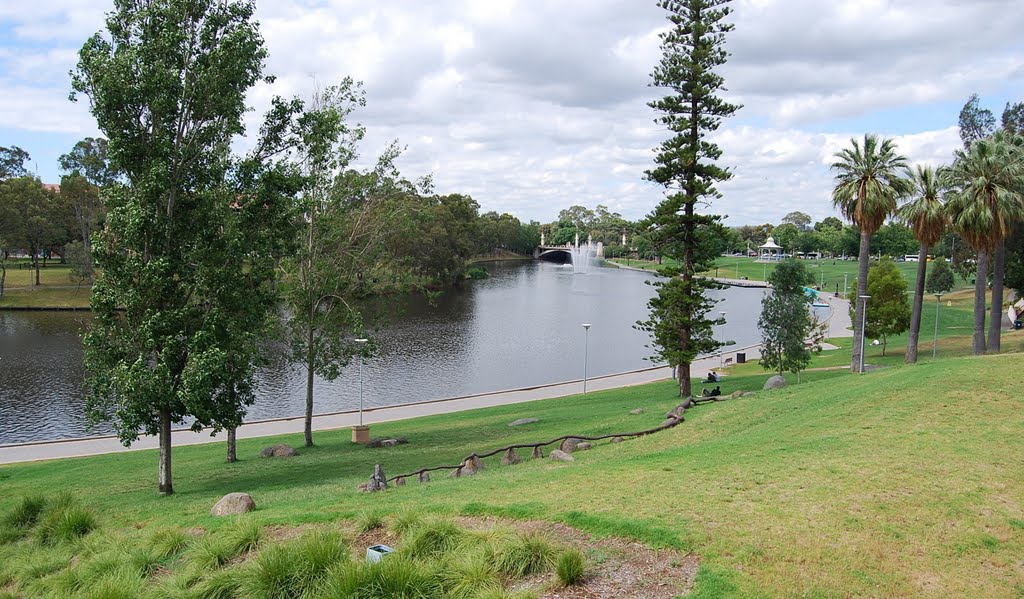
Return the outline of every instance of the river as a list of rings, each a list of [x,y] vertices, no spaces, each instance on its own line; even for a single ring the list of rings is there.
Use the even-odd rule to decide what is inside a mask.
[[[388,315],[376,337],[380,353],[363,364],[364,406],[385,406],[582,379],[585,352],[588,376],[614,374],[651,366],[648,334],[634,329],[634,322],[647,317],[647,300],[655,293],[648,273],[599,267],[585,274],[574,274],[572,267],[534,261],[485,264],[492,276],[445,292],[433,306],[419,295],[380,299]],[[0,444],[71,438],[110,433],[109,423],[90,428],[84,415],[82,352],[79,337],[89,319],[88,313],[0,311]],[[249,409],[247,420],[297,416],[304,412],[305,372],[282,361],[260,371],[258,399]],[[735,341],[739,348],[760,342],[756,322],[764,289],[731,288],[715,293],[722,300],[714,311],[727,311],[727,324],[718,328],[716,336]],[[357,409],[359,398],[359,373],[355,362],[336,381],[315,380],[315,412],[323,413]],[[581,323],[593,324],[587,333]]]

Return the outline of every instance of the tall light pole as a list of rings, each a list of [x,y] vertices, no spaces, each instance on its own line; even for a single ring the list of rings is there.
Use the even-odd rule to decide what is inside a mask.
[[[368,340],[365,337],[353,340],[358,344],[359,350],[359,426],[363,426],[363,353],[363,349]]]
[[[939,313],[940,301],[943,293],[935,293],[936,301],[936,309],[935,324],[933,342],[933,358],[937,357],[937,337],[939,326]]]
[[[859,373],[864,374],[865,352],[866,310],[867,300],[872,296],[868,295],[859,295],[859,299],[863,301],[862,316],[862,323],[860,357],[860,364]]]
[[[721,319],[722,317],[723,322],[721,326],[722,332],[722,339],[723,345],[720,349],[720,368],[724,367],[724,344],[725,340],[724,337],[724,333],[725,317],[727,313],[724,311],[720,311]]]
[[[593,325],[590,323],[583,323],[582,325],[585,330],[585,353],[584,366],[583,389],[583,394],[585,395],[587,391],[587,376],[588,354],[588,346],[589,328]]]

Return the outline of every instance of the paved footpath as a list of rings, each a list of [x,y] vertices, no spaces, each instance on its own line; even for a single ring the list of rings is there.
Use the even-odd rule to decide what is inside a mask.
[[[583,391],[582,379],[563,383],[398,406],[363,409],[364,424],[372,424],[440,414],[554,398],[577,394]],[[157,437],[143,436],[129,448],[124,447],[115,436],[104,436],[66,440],[0,446],[0,464],[85,456],[127,451],[154,449],[158,447]],[[587,381],[587,392],[639,385],[670,378],[672,374],[668,367],[655,367],[626,373],[592,378]],[[300,417],[269,420],[247,423],[236,430],[239,439],[298,433],[303,432],[304,420]],[[313,416],[313,428],[318,431],[351,427],[358,423],[358,412],[351,411]],[[226,433],[213,435],[207,430],[198,433],[187,430],[176,430],[171,438],[175,447],[222,441]],[[718,368],[720,362],[733,357],[736,351],[730,350],[722,357],[714,357],[697,360],[690,368],[695,380],[703,378],[708,371]],[[749,360],[759,356],[756,347],[737,349],[746,352]]]

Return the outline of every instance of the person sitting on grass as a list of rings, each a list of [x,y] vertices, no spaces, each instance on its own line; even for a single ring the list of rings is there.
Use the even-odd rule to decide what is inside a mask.
[[[712,371],[707,375],[707,379],[703,382],[709,383],[714,382],[719,382],[720,380],[719,375],[717,374],[713,371]]]
[[[722,395],[721,394],[720,386],[716,386],[709,394],[710,397],[714,397]]]

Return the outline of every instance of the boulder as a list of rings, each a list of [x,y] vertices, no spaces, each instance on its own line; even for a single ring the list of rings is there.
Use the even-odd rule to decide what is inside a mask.
[[[580,439],[572,438],[567,438],[562,441],[559,448],[562,451],[566,453],[571,453],[575,451],[576,447],[581,441]]]
[[[509,448],[505,453],[502,458],[501,463],[504,466],[519,464],[521,461],[521,459],[517,453],[514,448]]]
[[[533,449],[531,456],[532,459],[544,458],[544,454],[541,446],[538,446]]]
[[[612,443],[620,443],[625,441],[624,437],[620,436],[615,436],[617,437],[613,437],[610,441]]]
[[[521,426],[522,425],[534,423],[538,422],[540,420],[537,418],[522,418],[514,421],[508,424],[509,427]]]
[[[553,460],[567,462],[573,462],[576,460],[572,456],[565,452],[561,450],[556,449],[550,453],[549,458]]]
[[[366,484],[366,492],[377,492],[387,489],[387,479],[381,465],[377,464],[374,469],[374,472],[370,479]]]
[[[290,446],[285,444],[280,444],[263,448],[260,453],[261,457],[267,458],[272,457],[293,457],[299,454],[298,452]]]
[[[405,477],[398,477],[393,481],[393,485],[397,487],[398,486],[402,486],[406,485],[406,482]]]
[[[418,482],[421,483],[426,483],[430,482],[430,476],[429,472],[424,471],[426,472],[421,472],[418,476]]]
[[[631,410],[629,413],[632,415],[640,415],[644,413],[646,411],[642,408],[636,408],[638,409]]]
[[[484,463],[475,454],[465,460],[462,465],[462,475],[469,476],[485,469]]]
[[[461,466],[454,470],[449,473],[448,478],[458,478],[463,476],[464,472],[464,468]],[[465,474],[470,475],[473,473],[471,472]]]
[[[236,515],[249,512],[254,510],[256,506],[251,496],[245,493],[229,493],[223,497],[215,504],[211,510],[211,515],[216,516]]]
[[[776,389],[785,387],[787,383],[783,377],[778,375],[774,375],[767,380],[763,387],[764,390]]]
[[[575,450],[578,451],[585,451],[591,449],[592,445],[588,442],[582,442],[577,444]]]

